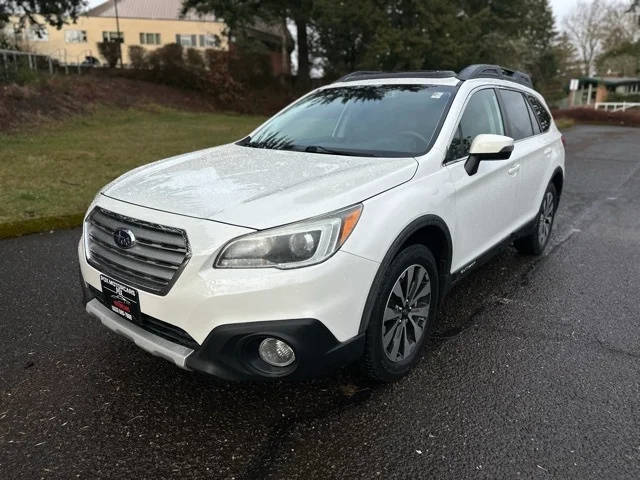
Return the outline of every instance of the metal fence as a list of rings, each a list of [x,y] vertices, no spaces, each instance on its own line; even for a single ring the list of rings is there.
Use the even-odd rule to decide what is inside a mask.
[[[10,78],[19,72],[24,70],[51,74],[59,73],[70,74],[80,74],[88,68],[93,68],[93,65],[84,65],[78,58],[76,63],[68,63],[64,57],[57,59],[50,55],[10,50],[0,50],[0,79],[5,78]]]

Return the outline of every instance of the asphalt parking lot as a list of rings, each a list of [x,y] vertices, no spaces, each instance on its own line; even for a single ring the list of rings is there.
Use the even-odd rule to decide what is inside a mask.
[[[79,229],[0,241],[0,478],[283,478],[580,478],[640,479],[640,129],[580,125],[567,132],[567,178],[551,246],[542,258],[523,257],[509,248],[454,289],[441,310],[439,327],[418,367],[406,379],[389,386],[370,386],[351,368],[330,377],[297,383],[229,384],[178,369],[99,326],[80,306],[75,248],[80,234]]]

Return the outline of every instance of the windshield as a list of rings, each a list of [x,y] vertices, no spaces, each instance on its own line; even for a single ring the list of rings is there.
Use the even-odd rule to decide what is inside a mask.
[[[449,86],[416,84],[412,85],[366,85],[330,88],[317,91],[305,97],[263,125],[254,135],[239,143],[248,147],[293,150],[331,154],[373,156],[415,156],[424,154],[437,130],[441,119],[454,93],[454,87]]]

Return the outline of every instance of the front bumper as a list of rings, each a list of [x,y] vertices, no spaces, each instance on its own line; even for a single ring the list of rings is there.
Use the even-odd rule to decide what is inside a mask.
[[[142,349],[154,355],[165,359],[182,368],[187,368],[186,363],[187,358],[194,352],[194,350],[156,335],[125,319],[110,310],[95,298],[89,300],[86,304],[86,312],[100,320],[103,325],[109,329],[131,340]]]
[[[87,299],[86,312],[100,320],[105,327],[131,340],[141,349],[171,362],[181,368],[209,374],[225,380],[253,380],[284,377],[296,379],[325,374],[340,366],[348,364],[356,360],[362,355],[364,347],[364,335],[359,335],[347,342],[339,343],[324,325],[315,319],[299,319],[224,325],[213,330],[202,345],[194,349],[175,343],[125,319],[111,311],[96,298],[90,298],[91,291],[84,285],[83,291]],[[289,367],[281,368],[272,367],[260,359],[257,353],[257,347],[265,337],[277,337],[287,342],[296,351],[296,362]]]
[[[187,232],[193,253],[181,274],[168,293],[162,297],[139,289],[140,308],[143,315],[143,325],[128,325],[98,301],[92,301],[101,294],[100,272],[86,261],[83,240],[77,248],[87,310],[109,328],[135,341],[139,346],[184,368],[201,371],[228,379],[316,375],[356,358],[362,351],[359,327],[370,286],[379,267],[378,263],[341,251],[322,264],[294,270],[263,269],[257,270],[246,269],[226,270],[213,268],[213,261],[220,249],[231,239],[248,231],[243,228],[151,210],[104,197],[96,203],[103,208],[149,222],[180,228]],[[267,336],[282,338],[294,347],[297,360],[293,369],[275,370],[256,361],[257,346],[254,342]],[[172,350],[166,341],[181,347]],[[168,331],[175,334],[174,338],[163,334]]]

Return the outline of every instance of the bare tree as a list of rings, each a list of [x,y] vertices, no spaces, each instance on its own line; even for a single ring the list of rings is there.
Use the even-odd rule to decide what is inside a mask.
[[[615,74],[623,76],[635,76],[640,70],[640,26],[637,15],[634,11],[633,4],[630,9],[628,0],[616,0],[607,5],[603,26],[603,37],[601,43],[601,53],[596,60],[597,70],[607,74]]]
[[[634,7],[628,8],[628,1],[617,0],[612,2],[605,6],[605,14],[603,19],[602,46],[605,51],[614,49],[620,45],[626,43],[633,42],[640,39],[640,25],[633,10]]]
[[[565,17],[563,24],[566,31],[577,50],[583,67],[583,74],[590,75],[594,72],[595,60],[602,47],[602,40],[605,35],[605,20],[607,13],[607,8],[602,0],[594,0],[591,2],[581,0],[577,4],[572,13]]]

